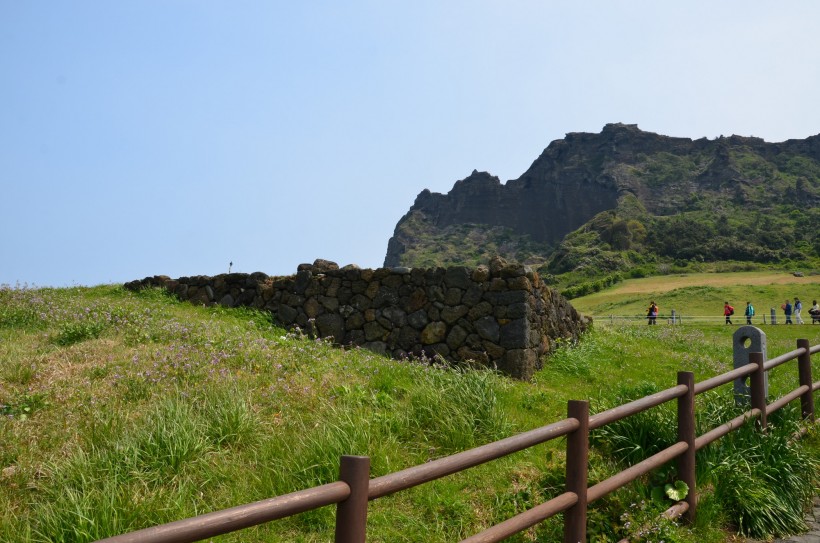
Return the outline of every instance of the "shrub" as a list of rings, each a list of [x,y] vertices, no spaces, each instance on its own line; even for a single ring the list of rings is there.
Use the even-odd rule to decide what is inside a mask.
[[[99,338],[105,329],[105,325],[103,323],[91,321],[79,321],[65,324],[61,326],[59,331],[55,338],[55,343],[61,346],[68,346],[88,340]]]
[[[598,292],[615,284],[622,281],[622,277],[619,273],[615,273],[594,281],[580,283],[569,287],[560,292],[566,299],[571,299],[587,295],[594,292]]]
[[[707,463],[706,477],[715,489],[715,496],[743,535],[761,538],[787,535],[807,530],[803,515],[803,507],[812,501],[817,484],[820,480],[817,475],[820,464],[816,458],[810,454],[804,444],[791,440],[797,424],[786,419],[788,412],[778,417],[773,417],[766,432],[758,432],[752,424],[747,424],[719,441],[715,446],[720,449],[720,460],[713,460]]]
[[[797,424],[795,409],[785,409],[772,416],[767,432],[759,432],[751,421],[697,453],[698,488],[714,488],[713,498],[730,521],[744,535],[761,538],[786,535],[803,531],[807,528],[803,518],[803,508],[812,500],[819,479],[817,474],[820,464],[801,443],[791,441]],[[668,402],[597,429],[591,436],[591,442],[596,448],[623,465],[636,463],[672,445],[676,440],[675,402]],[[708,395],[700,399],[698,426],[699,435],[737,416],[741,410],[735,406],[731,395]],[[642,384],[618,390],[601,404],[601,409],[622,404],[660,391],[653,384]],[[673,473],[670,467],[652,475],[650,489],[671,481]]]
[[[591,442],[601,448],[618,461],[633,464],[662,450],[676,442],[676,415],[674,403],[669,402],[625,418],[597,429],[591,435]],[[612,397],[603,401],[594,410],[598,412],[642,398],[659,392],[659,388],[651,383],[640,383],[636,385],[623,387],[615,392]]]

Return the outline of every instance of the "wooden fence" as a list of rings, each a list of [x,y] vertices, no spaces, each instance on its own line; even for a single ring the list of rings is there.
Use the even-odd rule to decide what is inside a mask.
[[[338,481],[289,494],[103,539],[107,543],[172,543],[193,542],[331,505],[336,504],[335,543],[361,543],[365,541],[368,502],[490,461],[566,435],[566,484],[564,492],[547,501],[466,539],[462,543],[496,542],[523,531],[559,513],[564,512],[564,542],[586,541],[588,505],[672,460],[677,460],[677,478],[688,484],[689,490],[686,500],[676,505],[674,514],[692,520],[696,513],[695,452],[753,419],[762,430],[767,427],[767,416],[795,400],[800,399],[803,419],[813,423],[815,418],[813,392],[820,389],[820,382],[812,382],[811,355],[820,352],[820,345],[810,346],[809,340],[799,339],[795,350],[765,361],[760,352],[750,352],[747,364],[696,384],[692,372],[678,372],[676,386],[590,416],[588,401],[568,401],[568,417],[558,422],[443,458],[371,479],[369,458],[362,456],[342,456],[340,463],[340,476]],[[673,400],[677,402],[677,443],[605,480],[588,488],[589,431]],[[699,436],[695,436],[695,396],[729,383],[749,377],[751,408],[741,415]],[[775,401],[767,403],[764,372],[792,360],[797,360],[799,386]]]

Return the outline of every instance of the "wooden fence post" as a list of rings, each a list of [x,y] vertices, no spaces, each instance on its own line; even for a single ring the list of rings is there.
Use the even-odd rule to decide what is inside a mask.
[[[588,461],[589,447],[589,405],[588,401],[570,400],[568,404],[568,417],[577,419],[579,423],[578,429],[567,435],[566,484],[566,490],[577,495],[579,501],[564,513],[564,543],[586,543],[587,515]]]
[[[686,483],[689,488],[686,500],[688,508],[684,518],[691,523],[695,519],[697,503],[696,484],[695,411],[694,376],[692,372],[682,372],[677,373],[677,384],[689,387],[687,393],[678,398],[677,405],[678,433],[677,441],[687,443],[688,447],[687,451],[677,458],[678,479]]]
[[[337,510],[335,530],[335,543],[364,543],[366,538],[366,524],[370,467],[369,457],[363,456],[342,456],[340,463],[340,480],[346,482],[352,491],[348,498],[337,505]]]
[[[760,410],[760,416],[757,424],[760,429],[765,431],[767,427],[766,402],[765,380],[764,359],[763,354],[759,352],[751,352],[749,355],[749,363],[753,363],[757,365],[757,369],[754,373],[750,374],[750,384],[751,408]]]
[[[807,385],[810,389],[801,396],[802,417],[812,422],[815,422],[815,414],[812,387],[813,383],[812,380],[810,342],[806,339],[797,339],[797,347],[806,349],[804,353],[798,357],[799,381],[801,386]]]

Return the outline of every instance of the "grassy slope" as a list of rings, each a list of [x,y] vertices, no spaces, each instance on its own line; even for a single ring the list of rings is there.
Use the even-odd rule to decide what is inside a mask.
[[[391,361],[360,350],[344,351],[284,333],[256,313],[190,307],[154,293],[135,295],[113,286],[34,291],[0,290],[0,408],[5,416],[0,429],[0,541],[82,541],[289,492],[335,479],[339,454],[366,454],[372,457],[373,476],[394,471],[565,417],[567,399],[592,399],[595,407],[618,383],[652,383],[664,389],[674,384],[676,370],[690,369],[699,381],[731,367],[731,330],[718,326],[596,328],[577,348],[561,350],[530,383],[513,382],[486,372],[468,374]],[[553,495],[560,480],[562,452],[545,446],[371,504],[368,538],[372,541],[450,541],[459,539]],[[320,541],[332,534],[332,511],[325,510],[220,539],[226,541]],[[820,342],[819,326],[768,328],[770,354],[792,350],[797,336]],[[625,298],[660,294],[664,287],[639,280],[619,284]],[[774,392],[794,386],[794,374],[783,370],[769,379]],[[721,300],[736,289],[729,275],[705,277],[729,281],[729,285],[712,285]],[[598,294],[573,301],[584,311],[595,310]],[[719,540],[713,529],[699,526],[698,540]],[[765,284],[774,300],[785,287]],[[534,531],[518,540],[533,540]]]

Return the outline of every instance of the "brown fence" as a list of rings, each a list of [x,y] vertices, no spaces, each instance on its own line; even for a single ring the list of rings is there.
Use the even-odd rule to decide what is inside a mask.
[[[811,355],[820,352],[820,345],[810,346],[809,340],[799,339],[795,350],[766,361],[760,352],[749,353],[748,363],[718,376],[695,384],[692,372],[678,372],[676,386],[591,416],[588,402],[572,400],[568,404],[568,417],[558,422],[427,463],[371,479],[369,458],[362,456],[342,456],[339,481],[277,497],[140,530],[101,540],[110,543],[170,543],[193,542],[337,503],[335,541],[339,543],[360,543],[365,541],[368,502],[487,462],[566,435],[566,486],[564,492],[548,501],[462,541],[471,543],[500,541],[564,511],[564,542],[586,541],[588,504],[611,493],[643,475],[672,460],[676,460],[678,478],[686,483],[690,489],[685,501],[679,503],[674,514],[693,519],[696,512],[695,452],[751,420],[761,428],[766,428],[768,415],[799,398],[804,419],[814,423],[813,392],[820,389],[820,381],[812,383]],[[664,450],[593,486],[587,487],[589,431],[673,400],[677,402],[678,431],[676,443]],[[751,408],[742,415],[699,436],[695,436],[695,396],[717,387],[749,377]],[[764,372],[792,360],[797,360],[800,386],[773,402],[767,403]]]

